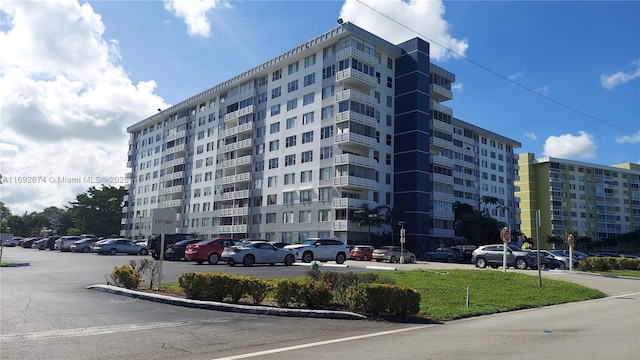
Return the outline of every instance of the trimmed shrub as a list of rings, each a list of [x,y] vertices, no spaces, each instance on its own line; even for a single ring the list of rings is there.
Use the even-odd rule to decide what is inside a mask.
[[[137,289],[139,285],[143,280],[140,276],[137,270],[132,267],[128,265],[121,265],[123,266],[115,267],[110,276],[110,278],[114,285],[128,289]]]
[[[332,300],[332,285],[324,282],[307,279],[307,280],[300,282],[299,288],[298,302],[305,305],[309,309],[314,309],[320,306],[326,306],[330,304]]]
[[[246,278],[245,281],[245,286],[246,294],[252,298],[254,304],[258,304],[262,302],[273,288],[273,285],[269,282],[261,279],[255,278]]]
[[[289,306],[292,303],[297,303],[299,296],[299,288],[300,284],[296,281],[288,279],[281,279],[276,282],[275,287],[275,295],[278,306],[285,307]]]
[[[347,289],[346,296],[350,310],[355,311],[360,311],[371,314],[377,315],[381,313],[388,313],[392,315],[396,315],[405,316],[409,314],[415,314],[419,312],[420,297],[420,293],[407,287],[400,287],[395,285],[385,284],[365,283]]]

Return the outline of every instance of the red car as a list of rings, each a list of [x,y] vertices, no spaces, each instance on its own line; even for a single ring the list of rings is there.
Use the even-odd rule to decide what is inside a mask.
[[[355,245],[350,251],[350,258],[356,260],[361,260],[368,261],[372,259],[372,255],[374,248],[373,246],[363,245]]]
[[[211,239],[203,240],[197,243],[188,245],[185,250],[185,258],[189,261],[194,261],[198,264],[201,264],[206,261],[210,264],[217,264],[225,247],[238,245],[242,242],[234,239],[224,238],[215,238]]]

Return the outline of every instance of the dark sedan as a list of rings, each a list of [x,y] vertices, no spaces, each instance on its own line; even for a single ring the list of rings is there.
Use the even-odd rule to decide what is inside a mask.
[[[169,245],[166,250],[164,254],[164,259],[169,260],[181,260],[185,258],[185,250],[187,245],[194,244],[198,242],[202,241],[202,239],[185,239],[187,240],[182,240],[174,244]]]
[[[461,263],[465,261],[464,253],[460,250],[451,248],[437,248],[436,250],[427,252],[425,253],[424,258],[425,261],[442,261],[450,263],[455,262]]]

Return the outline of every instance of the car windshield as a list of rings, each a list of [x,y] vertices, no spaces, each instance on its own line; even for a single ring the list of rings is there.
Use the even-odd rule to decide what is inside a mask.
[[[311,245],[315,244],[317,240],[318,239],[307,239],[309,240],[305,240],[302,244]]]

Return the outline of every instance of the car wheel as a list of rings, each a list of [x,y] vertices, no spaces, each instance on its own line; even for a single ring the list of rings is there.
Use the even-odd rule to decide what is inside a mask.
[[[389,261],[391,262],[389,263],[394,263],[396,262],[396,258],[395,256],[391,256]]]
[[[139,255],[145,256],[148,255],[148,250],[143,248],[143,250],[142,248],[139,252]]]
[[[109,255],[115,255],[117,254],[117,250],[115,248],[111,248],[108,252]]]
[[[87,246],[86,246],[82,248],[82,252],[85,253],[86,253],[90,252],[90,248]]]
[[[209,264],[214,265],[218,263],[219,259],[219,258],[218,254],[214,253],[211,253],[208,258],[208,260]]]
[[[336,260],[335,260],[337,264],[342,264],[344,263],[346,259],[346,255],[344,253],[340,253],[336,255]]]
[[[559,265],[558,268],[560,270],[565,270],[566,268],[565,264],[562,262],[561,262],[557,265]]]
[[[409,263],[414,263],[415,261],[415,257],[413,256],[412,255],[409,259]]]
[[[521,270],[525,270],[527,267],[527,263],[525,259],[519,258],[520,259],[516,259],[515,268]]]
[[[233,267],[234,265],[235,267],[235,261],[233,259],[229,258],[227,261],[227,263],[228,265]]]
[[[452,263],[453,262],[453,258],[452,256],[448,256],[446,260],[448,263]]]
[[[293,255],[289,254],[285,257],[284,261],[284,265],[287,266],[292,266],[295,261],[295,257]]]
[[[430,262],[432,260],[431,256],[427,256],[429,255],[425,256],[425,261]]]
[[[255,258],[253,255],[249,254],[250,255],[246,255],[243,260],[243,266],[248,267],[252,267],[255,262]]]
[[[312,252],[305,252],[302,257],[303,262],[307,263],[311,263],[309,262],[313,261],[314,257]]]
[[[487,265],[486,262],[484,258],[477,258],[476,261],[476,267],[481,268],[486,268]]]

